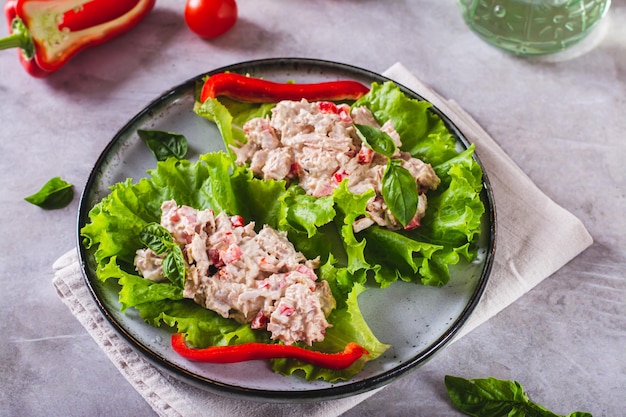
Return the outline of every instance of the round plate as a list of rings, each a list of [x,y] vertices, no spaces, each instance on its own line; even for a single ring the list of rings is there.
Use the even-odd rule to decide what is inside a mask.
[[[380,83],[390,80],[370,71],[334,62],[306,59],[285,58],[252,61],[221,68],[198,76],[166,92],[129,121],[115,136],[98,159],[86,185],[79,207],[78,228],[79,253],[85,279],[93,297],[104,315],[113,326],[134,348],[161,368],[186,381],[219,393],[266,401],[301,401],[337,398],[367,391],[384,385],[423,364],[451,340],[467,320],[480,298],[491,270],[495,246],[495,213],[489,184],[485,172],[482,197],[486,209],[479,247],[479,256],[476,261],[452,267],[449,285],[435,288],[398,281],[385,289],[369,289],[360,295],[359,302],[364,318],[380,341],[393,346],[376,360],[368,362],[360,374],[348,381],[330,384],[322,381],[307,382],[296,376],[287,377],[273,373],[267,362],[257,361],[225,365],[189,362],[174,353],[170,346],[170,332],[147,325],[132,308],[121,314],[118,299],[119,287],[111,282],[104,284],[97,279],[93,256],[82,245],[80,230],[88,221],[89,210],[109,193],[109,187],[130,177],[135,180],[147,176],[146,171],[155,167],[154,157],[136,133],[137,129],[152,129],[176,132],[186,136],[189,143],[189,159],[196,160],[200,154],[224,149],[221,137],[215,125],[195,114],[193,108],[196,85],[207,75],[230,71],[282,82],[293,80],[303,83],[343,79],[352,79],[368,85],[375,81]],[[470,145],[461,132],[438,109],[433,108],[457,138],[459,151]],[[423,100],[419,95],[400,85],[406,95]]]

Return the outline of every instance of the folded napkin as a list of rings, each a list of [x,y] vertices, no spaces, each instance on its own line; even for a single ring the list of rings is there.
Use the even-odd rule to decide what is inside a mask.
[[[484,294],[472,315],[460,332],[457,339],[496,314],[561,267],[591,244],[592,239],[580,221],[541,192],[476,122],[454,102],[442,98],[419,81],[399,62],[386,71],[385,75],[420,94],[447,115],[476,147],[476,153],[484,166],[492,187],[497,215],[497,247],[492,273]],[[319,416],[338,416],[383,388],[347,398],[316,403],[294,404],[281,404],[250,402],[216,395],[176,379],[156,368],[133,349],[107,322],[92,299],[82,277],[76,250],[71,250],[53,264],[55,275],[53,282],[62,300],[130,383],[160,416],[287,416],[296,415]]]

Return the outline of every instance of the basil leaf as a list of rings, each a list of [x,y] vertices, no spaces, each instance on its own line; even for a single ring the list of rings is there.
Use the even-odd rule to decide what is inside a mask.
[[[185,265],[184,256],[179,245],[175,243],[169,231],[157,223],[149,223],[140,232],[139,237],[140,241],[147,247],[159,255],[166,253],[162,265],[163,275],[173,283],[182,288],[184,286],[185,270]]]
[[[500,380],[493,378],[467,380],[463,378],[445,375],[445,383],[449,396],[456,407],[467,415],[478,417],[499,417],[503,416],[534,417],[592,417],[590,413],[576,412],[563,416],[553,413],[546,408],[531,401],[519,382]]]
[[[185,264],[182,251],[179,246],[176,245],[165,257],[163,260],[162,267],[163,273],[166,278],[176,285],[182,288],[184,286],[185,270]]]
[[[139,235],[140,241],[147,247],[153,251],[159,256],[175,245],[169,231],[157,223],[150,223],[141,230]]]
[[[388,157],[392,157],[395,153],[397,148],[395,143],[389,134],[377,128],[371,126],[356,124],[354,124],[358,136],[366,145],[376,152]]]
[[[412,221],[417,211],[418,197],[418,192],[416,180],[407,169],[401,166],[399,160],[389,160],[388,164],[382,179],[382,194],[385,202],[391,212],[401,224],[404,228]]]
[[[65,207],[72,201],[74,193],[72,184],[66,182],[59,177],[54,177],[45,183],[43,187],[36,193],[25,198],[26,201],[45,209],[57,209]]]
[[[173,156],[178,159],[182,159],[186,156],[188,149],[188,144],[185,135],[170,132],[155,130],[140,130],[136,130],[140,138],[144,141],[158,161],[163,161]]]

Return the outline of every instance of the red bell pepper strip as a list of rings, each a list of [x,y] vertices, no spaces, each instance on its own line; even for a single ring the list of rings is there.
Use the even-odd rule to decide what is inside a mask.
[[[20,48],[19,57],[24,67],[31,76],[44,77],[64,66],[70,59],[84,49],[107,41],[135,27],[152,9],[157,0],[8,0],[5,5],[5,16],[8,22],[11,35],[0,40],[0,50],[16,47]]]
[[[220,96],[226,96],[244,102],[260,103],[277,102],[283,100],[299,100],[304,98],[310,101],[317,101],[326,100],[330,101],[349,100],[355,100],[369,92],[369,88],[359,82],[348,80],[333,81],[309,84],[279,83],[232,73],[219,73],[209,77],[204,83],[200,96],[200,101],[204,102],[209,98],[216,98]]]
[[[226,364],[254,360],[265,360],[281,358],[297,359],[324,368],[339,370],[347,368],[364,355],[368,354],[367,350],[355,343],[348,343],[343,352],[335,353],[326,353],[305,349],[300,347],[278,344],[255,343],[255,342],[229,346],[214,346],[198,349],[189,347],[186,343],[183,334],[177,333],[171,336],[171,344],[174,351],[188,360],[194,361]]]

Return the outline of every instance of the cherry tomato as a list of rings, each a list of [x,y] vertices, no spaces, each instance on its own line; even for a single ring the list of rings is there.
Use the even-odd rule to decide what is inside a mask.
[[[237,19],[238,14],[237,5],[235,0],[188,0],[185,7],[184,16],[188,28],[201,37],[206,38],[214,38],[223,34],[233,27]]]

